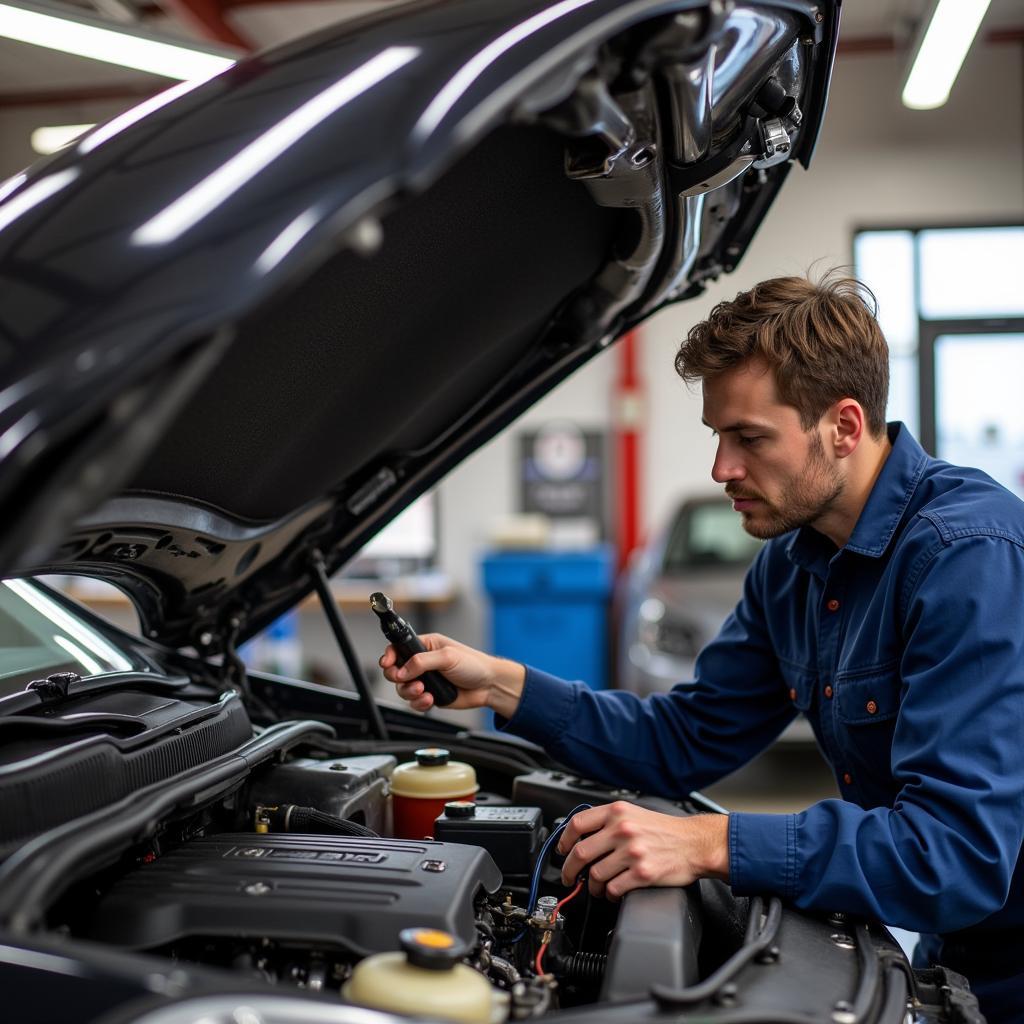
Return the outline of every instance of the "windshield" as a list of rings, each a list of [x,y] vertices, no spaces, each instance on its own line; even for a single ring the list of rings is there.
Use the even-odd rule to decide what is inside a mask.
[[[692,568],[717,566],[746,567],[752,561],[762,543],[744,532],[740,515],[733,510],[730,502],[718,500],[685,505],[673,525],[666,548],[663,566],[666,572],[677,572]]]
[[[71,671],[87,676],[117,671],[128,671],[139,667],[130,654],[119,649],[93,627],[75,616],[42,589],[28,580],[3,580],[0,589],[0,697],[23,690],[31,680],[42,678],[54,672]]]

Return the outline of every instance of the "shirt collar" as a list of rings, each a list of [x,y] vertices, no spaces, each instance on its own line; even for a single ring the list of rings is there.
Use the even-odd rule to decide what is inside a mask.
[[[929,458],[902,422],[888,423],[888,435],[892,447],[844,549],[870,557],[879,558],[886,550],[903,518]],[[795,532],[786,549],[789,559],[803,568],[820,573],[828,558],[822,543],[834,554],[836,550],[830,541],[811,527],[803,527]]]

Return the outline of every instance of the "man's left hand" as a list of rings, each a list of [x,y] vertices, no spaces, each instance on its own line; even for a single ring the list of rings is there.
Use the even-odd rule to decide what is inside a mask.
[[[632,889],[655,886],[685,886],[702,877],[728,879],[728,816],[716,814],[680,817],[654,812],[624,801],[619,801],[575,814],[557,844],[559,854],[571,849],[562,870],[562,882],[569,887],[589,863],[589,889],[592,894],[617,900]]]

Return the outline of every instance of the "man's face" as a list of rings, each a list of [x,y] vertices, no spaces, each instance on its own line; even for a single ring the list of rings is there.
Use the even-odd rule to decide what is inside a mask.
[[[773,371],[756,360],[704,381],[704,422],[715,431],[719,443],[711,477],[722,485],[742,517],[744,529],[753,536],[766,540],[818,520],[833,507],[843,490],[843,476],[837,463],[828,457],[818,426],[804,432],[796,409],[777,400]]]

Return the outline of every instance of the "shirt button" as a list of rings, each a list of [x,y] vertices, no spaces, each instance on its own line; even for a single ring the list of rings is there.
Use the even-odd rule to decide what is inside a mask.
[[[865,706],[867,712],[872,715],[876,714],[878,710],[878,704],[873,700],[869,700]]]
[[[797,697],[797,692],[795,688],[791,688],[789,691],[789,698],[791,701],[795,701]]]
[[[826,605],[828,611],[833,612],[837,611],[840,607],[840,601],[834,598],[829,600]]]
[[[824,693],[826,698],[831,699],[833,696],[833,689],[830,685],[826,685],[824,689]]]
[[[851,773],[847,772],[842,775],[843,782],[847,785],[852,784],[852,778]]]

